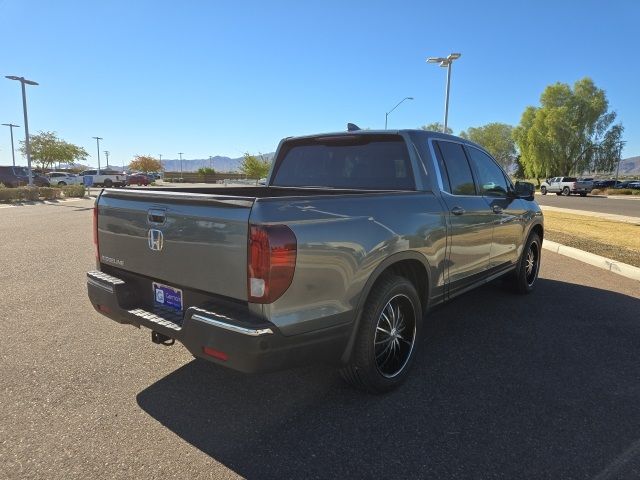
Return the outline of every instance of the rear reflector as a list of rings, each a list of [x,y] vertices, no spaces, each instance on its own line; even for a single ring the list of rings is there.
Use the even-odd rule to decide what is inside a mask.
[[[291,284],[293,279],[295,269],[297,253],[297,240],[292,230],[284,225],[266,225],[262,226],[252,225],[250,231],[248,250],[248,260],[247,285],[249,302],[260,303],[272,303],[284,294]]]
[[[228,359],[228,355],[225,353],[221,351],[219,351],[210,347],[203,347],[203,352],[207,355],[220,360],[225,361]]]

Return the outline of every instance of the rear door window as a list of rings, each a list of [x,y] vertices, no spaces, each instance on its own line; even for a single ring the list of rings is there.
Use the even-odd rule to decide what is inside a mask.
[[[385,190],[415,190],[415,184],[408,150],[404,139],[397,135],[346,135],[344,136],[322,137],[293,141],[283,145],[272,182],[272,186],[299,187],[320,187],[350,189]]]
[[[476,191],[474,182],[472,172],[462,145],[456,142],[444,141],[435,141],[434,147],[439,164],[443,164],[445,172],[441,171],[443,178],[443,184],[449,183],[444,186],[444,190],[454,195],[476,195]],[[448,178],[446,183],[444,177]]]

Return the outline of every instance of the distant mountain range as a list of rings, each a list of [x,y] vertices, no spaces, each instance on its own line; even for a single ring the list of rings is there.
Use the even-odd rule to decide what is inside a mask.
[[[640,156],[629,157],[620,161],[619,174],[623,176],[630,175],[640,175]]]
[[[201,168],[211,167],[218,172],[238,172],[243,159],[243,157],[236,158],[232,158],[224,156],[214,156],[210,161],[209,158],[203,159],[182,159],[182,171],[187,172],[194,172]],[[162,163],[165,171],[175,172],[179,172],[181,168],[180,161],[179,159],[163,159]],[[273,158],[274,152],[263,155],[269,159]]]

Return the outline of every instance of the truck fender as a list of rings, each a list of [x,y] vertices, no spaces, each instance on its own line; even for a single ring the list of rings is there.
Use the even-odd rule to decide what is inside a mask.
[[[387,269],[398,262],[406,260],[416,260],[423,264],[427,273],[426,285],[425,292],[418,292],[419,295],[426,296],[426,300],[430,299],[431,285],[431,268],[429,263],[425,256],[415,251],[404,251],[393,254],[385,259],[376,267],[367,280],[359,298],[349,340],[340,360],[343,365],[348,362],[351,355],[358,331],[363,309],[368,298],[371,290],[376,282]],[[424,308],[423,313],[427,310]]]

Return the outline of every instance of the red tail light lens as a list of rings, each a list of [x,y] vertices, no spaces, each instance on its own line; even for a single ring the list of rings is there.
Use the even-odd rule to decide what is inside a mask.
[[[99,255],[98,232],[98,209],[97,205],[95,205],[93,211],[93,241],[95,249],[95,254],[96,262],[99,262]]]
[[[293,232],[286,225],[271,225],[259,226],[251,225],[250,230],[248,252],[248,273],[247,278],[248,298],[249,302],[258,303],[272,303],[284,294],[291,284],[294,275],[297,252],[297,241]]]

